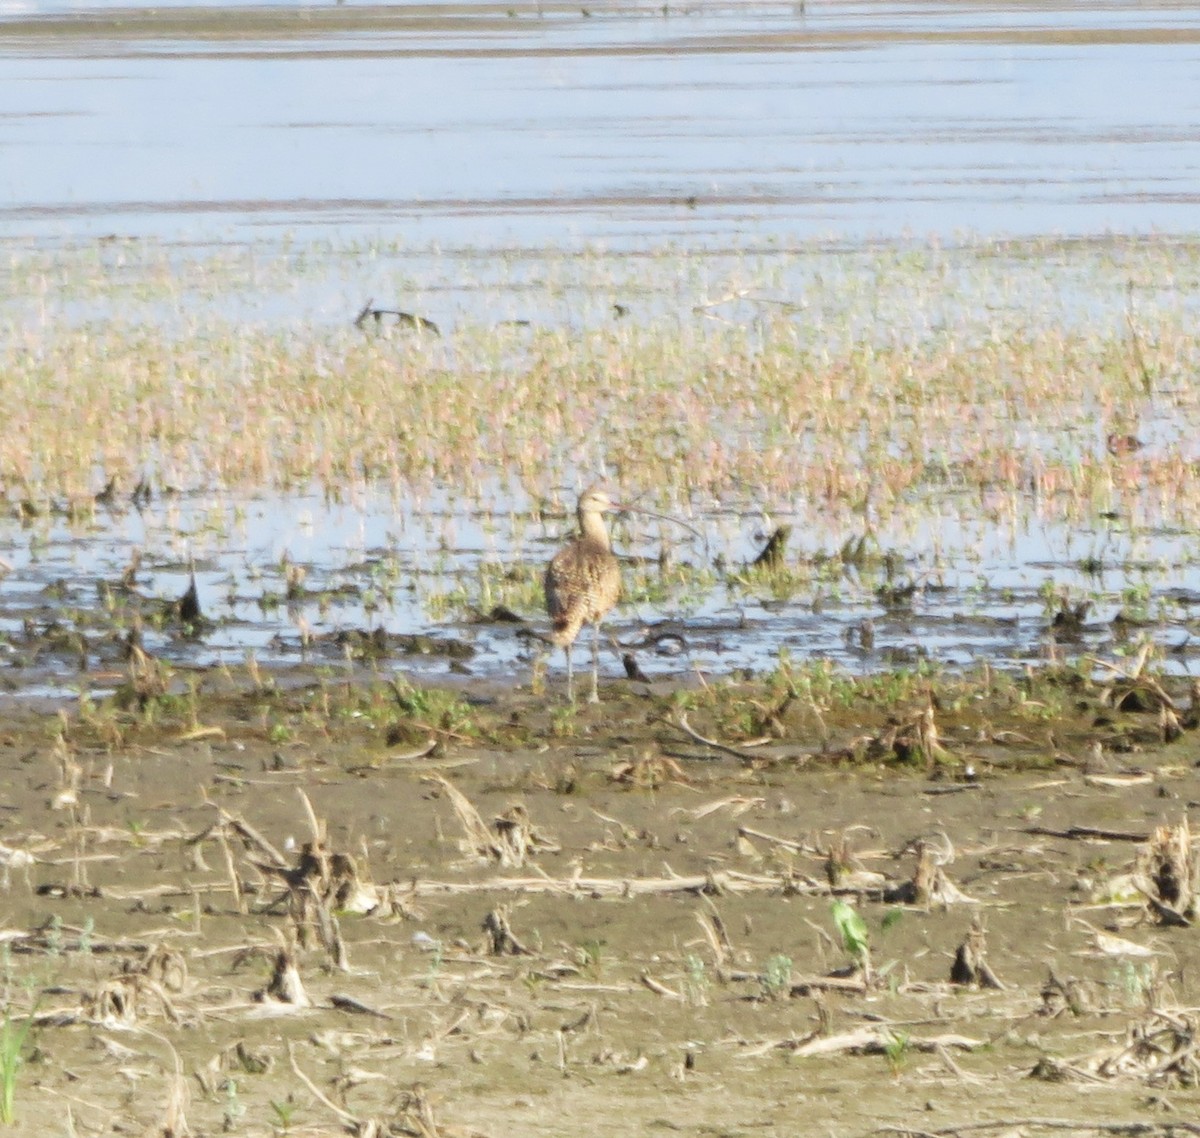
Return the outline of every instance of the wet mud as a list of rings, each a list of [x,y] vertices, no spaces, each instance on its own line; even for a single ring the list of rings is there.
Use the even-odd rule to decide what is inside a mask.
[[[1120,1120],[1157,1134],[1196,1114],[1196,939],[1191,924],[1189,815],[1200,801],[1196,720],[1186,685],[1154,674],[1142,659],[1097,680],[1068,668],[929,681],[901,673],[823,685],[812,671],[688,686],[605,683],[600,705],[566,705],[556,673],[542,691],[483,684],[453,690],[330,676],[308,666],[285,672],[217,669],[139,692],[134,663],[124,697],[8,713],[0,739],[4,810],[6,1010],[11,1032],[30,1024],[13,1081],[17,1133],[44,1134],[46,1117],[66,1118],[61,1133],[255,1134],[750,1133],[945,1133],[993,1122],[997,1133],[1089,1133]]]

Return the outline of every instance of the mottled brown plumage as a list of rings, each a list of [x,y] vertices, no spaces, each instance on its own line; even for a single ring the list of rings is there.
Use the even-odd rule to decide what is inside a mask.
[[[619,507],[601,484],[589,488],[580,497],[577,510],[580,535],[557,553],[547,567],[544,580],[547,610],[552,622],[551,642],[565,650],[568,676],[568,700],[574,700],[572,647],[585,622],[593,625],[593,664],[591,702],[598,702],[599,629],[601,621],[619,600],[621,585],[619,565],[613,552],[603,514]]]

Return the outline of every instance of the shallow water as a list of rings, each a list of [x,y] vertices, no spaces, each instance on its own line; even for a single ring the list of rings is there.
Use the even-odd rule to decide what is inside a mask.
[[[919,234],[1190,231],[1200,183],[1200,101],[1195,82],[1200,44],[1200,11],[1176,4],[819,3],[484,5],[479,4],[120,8],[109,5],[9,4],[0,27],[0,222],[7,232],[52,237],[116,233],[214,240],[291,232],[383,235],[446,245],[657,241],[708,242],[753,234],[761,238]]]
[[[1179,359],[1156,373],[1154,395],[1133,400],[1143,451],[1118,461],[1106,455],[1109,489],[1082,519],[1015,487],[973,491],[955,479],[955,439],[930,440],[928,480],[894,508],[869,512],[874,544],[865,566],[839,569],[833,555],[866,533],[862,509],[737,485],[720,497],[687,499],[665,486],[665,500],[704,534],[630,518],[617,529],[630,603],[615,613],[610,627],[650,676],[673,679],[773,668],[784,650],[794,661],[827,660],[848,671],[980,662],[1016,669],[1028,661],[1093,652],[1114,660],[1147,635],[1168,651],[1168,669],[1192,667],[1193,608],[1200,595],[1200,535],[1167,494],[1136,475],[1175,455],[1197,470],[1195,406]],[[241,663],[250,651],[265,665],[317,660],[335,671],[351,664],[457,683],[473,677],[528,683],[534,646],[514,624],[479,619],[501,603],[544,630],[538,574],[572,524],[567,512],[582,479],[596,476],[576,459],[578,469],[538,479],[536,501],[503,469],[484,470],[495,482],[465,487],[339,487],[336,504],[320,495],[201,489],[213,480],[201,467],[175,471],[182,492],[156,495],[139,511],[124,492],[73,525],[61,498],[49,514],[19,524],[20,487],[10,484],[0,555],[11,568],[0,581],[0,628],[11,684],[53,695],[112,687],[125,673],[121,639],[135,608],[151,614],[183,594],[193,563],[210,627],[198,638],[146,620],[146,648],[181,666]],[[730,251],[698,258],[548,256],[530,252],[447,256],[407,249],[299,245],[285,256],[230,250],[173,251],[151,242],[106,242],[74,251],[21,249],[0,278],[11,334],[53,345],[111,321],[135,339],[143,325],[168,338],[237,345],[242,329],[283,328],[321,343],[379,334],[388,353],[419,349],[403,330],[355,331],[349,323],[365,292],[416,303],[446,329],[436,351],[455,351],[455,326],[524,315],[545,328],[586,332],[612,324],[611,301],[618,296],[634,308],[627,321],[728,319],[748,327],[786,300],[803,304],[795,319],[821,329],[824,344],[882,334],[921,339],[946,331],[959,342],[1069,325],[1086,338],[1125,329],[1133,280],[1135,318],[1148,329],[1191,324],[1200,253],[1187,242],[1094,242],[881,251],[815,247],[782,258]],[[1061,429],[1025,426],[1030,461],[1077,462],[1105,453],[1104,426],[1075,404]],[[783,578],[755,578],[744,570],[779,523],[795,527]],[[394,637],[428,636],[372,663],[352,637],[381,627]],[[1061,606],[1093,601],[1082,629],[1052,637],[1049,626]],[[754,286],[746,297],[714,311],[696,305],[740,282]],[[117,585],[137,549],[143,554],[133,601]],[[76,641],[48,644],[49,626],[86,637],[86,668]],[[288,565],[304,568],[303,592],[288,604]],[[605,651],[605,676],[624,674],[618,657]],[[665,547],[678,569],[660,573],[656,562]],[[180,284],[164,284],[170,265],[185,266]],[[656,489],[633,481],[620,488],[633,496]]]
[[[506,573],[535,577],[572,524],[565,516],[542,519],[503,510],[485,519],[446,496],[404,505],[366,493],[337,506],[316,497],[240,501],[201,496],[160,500],[142,510],[99,508],[91,524],[44,521],[7,533],[0,554],[12,570],[4,576],[0,682],[16,695],[66,696],[112,690],[125,679],[124,640],[135,610],[144,613],[146,650],[182,668],[243,664],[250,655],[262,665],[326,664],[332,676],[364,667],[418,681],[467,682],[473,677],[527,685],[540,648],[525,632],[547,627],[538,598],[519,591],[515,605],[506,593]],[[894,554],[890,565],[821,569],[820,559],[836,552],[842,534],[807,530],[789,548],[790,576],[758,578],[744,568],[764,542],[764,517],[726,513],[695,518],[704,541],[657,523],[623,521],[617,530],[629,600],[605,624],[622,648],[604,648],[602,675],[623,676],[619,653],[631,650],[650,679],[679,681],[772,669],[783,653],[798,664],[819,659],[850,673],[931,666],[1020,668],[1027,663],[1091,653],[1117,663],[1147,636],[1167,650],[1167,671],[1191,670],[1200,656],[1195,609],[1200,602],[1200,550],[1194,535],[1132,536],[1117,522],[1101,530],[1047,526],[1007,528],[946,517],[920,535],[879,532],[880,548]],[[151,616],[185,592],[193,565],[208,627],[193,637],[173,619],[158,627]],[[1055,631],[1051,625],[1066,596],[1094,602],[1081,629]],[[378,658],[357,638],[379,628],[394,638]],[[118,582],[137,548],[142,558],[132,598]],[[485,619],[497,603],[513,607],[526,625]],[[303,594],[287,600],[289,564],[304,570]],[[656,560],[667,547],[675,567],[660,573]],[[581,669],[588,661],[586,633],[575,657]],[[561,676],[561,655],[553,654],[551,677]],[[82,654],[69,632],[85,638]]]
[[[15,264],[30,248],[75,247],[115,234],[156,238],[190,293],[146,301],[132,251],[127,290],[101,296],[65,277],[31,290],[19,274],[8,279],[3,312],[14,322],[142,320],[170,335],[202,306],[260,326],[346,325],[367,297],[419,311],[445,327],[514,319],[576,329],[610,319],[613,302],[632,306],[634,321],[675,314],[754,322],[769,304],[797,301],[817,326],[841,290],[867,289],[880,297],[868,320],[911,319],[914,336],[979,312],[1002,333],[1032,314],[1071,323],[1123,324],[1135,282],[1137,310],[1194,307],[1195,257],[1182,252],[1168,280],[1124,264],[1105,234],[1192,233],[1200,185],[1200,13],[1185,5],[811,3],[523,5],[156,6],[7,4],[0,19],[0,223]],[[0,528],[2,620],[11,675],[55,695],[105,683],[119,656],[94,627],[102,595],[141,549],[140,594],[163,603],[180,596],[194,561],[206,612],[217,624],[198,640],[149,630],[147,646],[182,664],[346,656],[336,633],[378,627],[463,641],[474,654],[454,661],[436,652],[386,662],[422,676],[527,676],[529,647],[509,625],[474,621],[495,599],[489,564],[534,572],[570,527],[565,516],[534,523],[528,502],[500,497],[486,527],[453,487],[410,504],[364,491],[333,507],[320,498],[189,494],[70,525],[60,518]],[[1034,502],[1007,526],[959,504],[923,509],[917,530],[874,520],[881,550],[895,554],[891,572],[824,574],[818,562],[861,533],[795,503],[758,501],[739,491],[732,504],[690,503],[707,547],[639,527],[622,531],[622,550],[655,559],[665,539],[696,572],[687,580],[628,571],[636,601],[613,624],[651,675],[772,667],[781,650],[855,670],[923,661],[1020,663],[1044,656],[1059,595],[1097,602],[1069,651],[1122,652],[1118,610],[1145,620],[1176,668],[1189,666],[1190,607],[1200,594],[1197,536],[1131,515],[1131,503],[1115,503],[1116,518],[1069,529],[1042,519]],[[871,268],[868,238],[954,245],[964,233],[1099,236],[1091,245],[989,253],[917,299],[901,295]],[[801,583],[729,582],[779,521],[797,525],[791,555]],[[742,303],[706,308],[737,282],[744,250],[793,249],[800,267]],[[1195,455],[1189,424],[1169,397],[1146,407],[1137,429],[1152,451]],[[605,246],[636,253],[605,288],[570,272],[570,250]],[[85,631],[91,659],[44,649],[42,631],[52,621]],[[687,281],[664,282],[656,250],[712,252]],[[688,651],[661,657],[643,628],[681,618]],[[306,567],[305,596],[288,608],[283,558]],[[119,277],[130,245],[104,239],[94,257]],[[1087,422],[1052,446],[1092,451],[1104,438]],[[889,601],[888,588],[916,585],[910,602]],[[874,623],[874,647],[861,645],[862,621]],[[1031,423],[1030,447],[1048,445]]]

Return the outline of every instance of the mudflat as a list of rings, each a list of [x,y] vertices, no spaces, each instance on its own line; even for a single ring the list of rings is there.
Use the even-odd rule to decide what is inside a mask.
[[[566,705],[559,683],[417,688],[400,680],[227,668],[181,676],[135,652],[126,682],[109,698],[38,710],[12,702],[0,740],[4,808],[6,1028],[0,1038],[0,1075],[19,1133],[294,1134],[710,1133],[715,1134],[1190,1133],[1197,1106],[1189,813],[1200,799],[1194,722],[1185,686],[1133,661],[1098,676],[1053,664],[1022,675],[844,677],[785,665],[761,679],[602,684],[602,703]]]

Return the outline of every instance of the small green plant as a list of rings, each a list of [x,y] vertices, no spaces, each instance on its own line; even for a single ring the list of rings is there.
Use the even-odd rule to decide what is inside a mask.
[[[587,940],[576,949],[576,955],[581,967],[594,977],[599,977],[602,971],[604,942],[597,940]]]
[[[289,1096],[286,1100],[270,1100],[270,1105],[275,1115],[279,1130],[285,1134],[289,1131],[293,1118],[300,1105]]]
[[[791,983],[792,961],[790,957],[782,954],[777,954],[768,960],[763,972],[759,978],[764,997],[772,999],[780,999],[790,993]]]
[[[3,1021],[0,1025],[0,1123],[11,1126],[15,1120],[15,1096],[19,1072],[25,1060],[22,1053],[29,1033],[33,1025],[38,1001],[26,1017],[20,1018],[14,1017],[10,1006],[6,1006]]]
[[[909,1051],[910,1037],[906,1032],[890,1032],[883,1045],[886,1059],[893,1077],[897,1076]]]
[[[240,1101],[238,1097],[238,1087],[236,1079],[231,1076],[226,1079],[224,1084],[225,1096],[225,1104],[223,1114],[223,1126],[226,1131],[231,1131],[237,1126],[240,1119],[246,1112],[246,1108]]]
[[[870,971],[869,944],[869,933],[865,922],[857,910],[847,903],[839,899],[835,899],[832,904],[832,916],[842,941],[843,947],[856,966],[869,975]]]
[[[61,917],[54,913],[49,920],[45,935],[46,951],[52,957],[60,956],[63,950],[62,925]]]
[[[565,704],[552,709],[550,716],[550,726],[551,734],[557,738],[572,738],[578,733],[578,708],[573,705]]]
[[[443,948],[441,942],[437,941],[433,947],[430,958],[427,981],[430,985],[434,985],[441,971],[443,962]]]
[[[1131,960],[1122,960],[1117,971],[1117,983],[1122,990],[1128,1004],[1141,1005],[1154,1008],[1158,988],[1157,977],[1157,970],[1152,963],[1134,964]]]
[[[710,984],[705,968],[704,961],[696,953],[690,953],[685,958],[685,965],[687,972],[687,977],[685,983],[685,993],[689,1004],[694,1007],[702,1007],[708,1005],[708,991]]]

